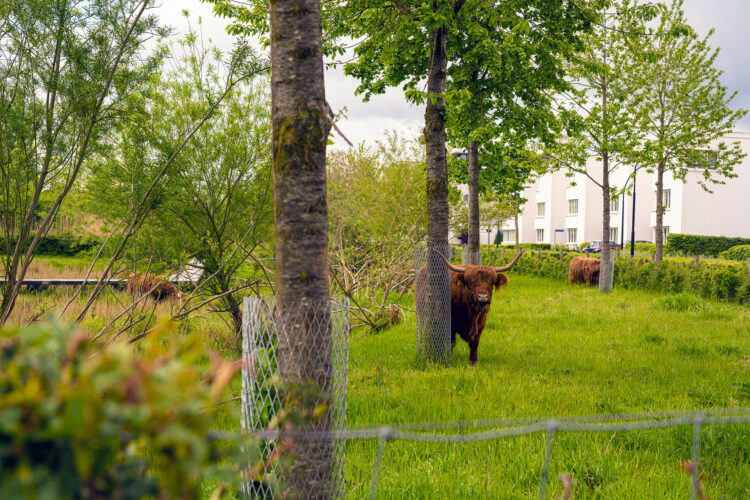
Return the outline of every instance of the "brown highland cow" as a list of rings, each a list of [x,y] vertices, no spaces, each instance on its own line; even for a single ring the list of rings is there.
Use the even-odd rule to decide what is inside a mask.
[[[477,352],[479,343],[491,305],[493,291],[508,284],[508,277],[501,273],[510,270],[518,261],[525,250],[518,254],[510,264],[500,267],[477,265],[465,265],[457,266],[452,264],[440,252],[434,251],[445,261],[446,265],[451,272],[451,333],[452,347],[455,346],[457,334],[470,345],[469,363],[476,364],[478,360]],[[417,276],[417,292],[422,294],[427,272],[426,266],[420,269]],[[418,309],[417,314],[422,313]],[[422,302],[418,299],[417,304]]]
[[[589,258],[578,256],[570,260],[569,275],[569,283],[585,283],[588,287],[599,281],[600,265],[600,260],[595,258]]]
[[[150,274],[140,274],[138,275],[130,274],[127,280],[127,293],[132,295],[134,292],[138,294],[149,294],[149,296],[158,302],[171,298],[182,299],[183,293],[176,286],[168,282],[164,277]]]

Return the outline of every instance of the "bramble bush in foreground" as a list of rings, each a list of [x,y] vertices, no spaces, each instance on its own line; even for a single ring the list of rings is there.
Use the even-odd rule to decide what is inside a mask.
[[[5,329],[0,332],[0,499],[26,498],[55,499],[82,498],[197,498],[205,484],[216,485],[216,493],[240,483],[239,466],[251,460],[247,438],[239,433],[226,432],[219,436],[211,435],[220,400],[238,365],[210,353],[207,371],[206,354],[196,338],[180,339],[163,335],[171,330],[170,321],[163,321],[138,347],[122,344],[101,347],[91,343],[86,334],[52,323]],[[241,447],[246,448],[241,460]]]

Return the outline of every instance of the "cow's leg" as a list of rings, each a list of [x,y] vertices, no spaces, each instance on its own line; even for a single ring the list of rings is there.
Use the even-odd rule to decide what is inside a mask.
[[[470,353],[469,360],[470,364],[475,365],[478,361],[477,353],[478,345],[479,341],[473,341],[469,342]]]

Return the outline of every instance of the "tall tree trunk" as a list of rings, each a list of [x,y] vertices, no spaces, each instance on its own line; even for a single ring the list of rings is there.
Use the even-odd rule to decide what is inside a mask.
[[[611,193],[609,179],[609,154],[605,152],[602,156],[603,168],[602,184],[603,216],[603,223],[602,246],[600,268],[599,291],[603,293],[609,293],[612,289],[612,266],[610,246],[610,211]]]
[[[515,215],[514,213],[515,233],[515,245],[516,253],[520,253],[520,246],[519,223],[519,211],[520,213],[519,205],[520,207],[519,198],[519,193],[515,193],[514,200],[514,209]]]
[[[471,141],[468,152],[468,252],[468,260],[467,264],[476,265],[481,264],[480,249],[480,231],[479,208],[479,176],[478,143],[475,141]]]
[[[663,188],[664,162],[660,161],[657,168],[656,197],[656,213],[655,236],[655,243],[656,247],[655,254],[655,261],[660,262],[663,257],[663,246],[664,242],[663,225],[663,214],[664,210],[663,203]]]
[[[446,51],[447,37],[446,29],[441,27],[432,30],[427,83],[428,96],[425,114],[425,131],[427,174],[428,244],[428,249],[435,249],[447,256],[449,251],[448,238],[448,226],[449,216],[446,144],[445,92],[446,88],[447,55]],[[428,356],[434,360],[446,362],[450,354],[450,273],[442,261],[428,253],[427,266],[427,279],[425,285],[425,318],[430,318],[425,326],[426,336],[430,345],[426,346]]]
[[[330,128],[325,97],[321,34],[321,13],[319,0],[272,0],[270,4],[272,97],[272,137],[273,155],[277,302],[282,330],[279,340],[279,368],[283,381],[294,386],[314,384],[324,391],[331,391],[332,367],[329,294],[327,263],[326,145]],[[290,495],[307,498],[328,498],[332,496],[331,485],[333,444],[331,438],[297,441],[293,448],[294,460],[284,480]],[[325,412],[317,422],[309,424],[308,428],[320,431],[331,430],[330,412]]]

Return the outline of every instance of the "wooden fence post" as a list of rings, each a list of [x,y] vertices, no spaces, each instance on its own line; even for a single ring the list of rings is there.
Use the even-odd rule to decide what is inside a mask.
[[[504,246],[502,249],[502,258],[505,258],[506,252],[507,249]]]
[[[699,255],[695,255],[694,258],[694,262],[696,266],[696,267],[700,265],[700,257]]]
[[[585,251],[585,257],[588,258],[589,258],[589,254],[590,252],[587,248]]]
[[[542,251],[540,247],[538,250],[538,259],[541,263],[542,257]]]
[[[750,279],[750,257],[748,260],[748,279]]]
[[[560,262],[563,262],[564,260],[564,254],[562,246],[559,251],[559,256]]]

